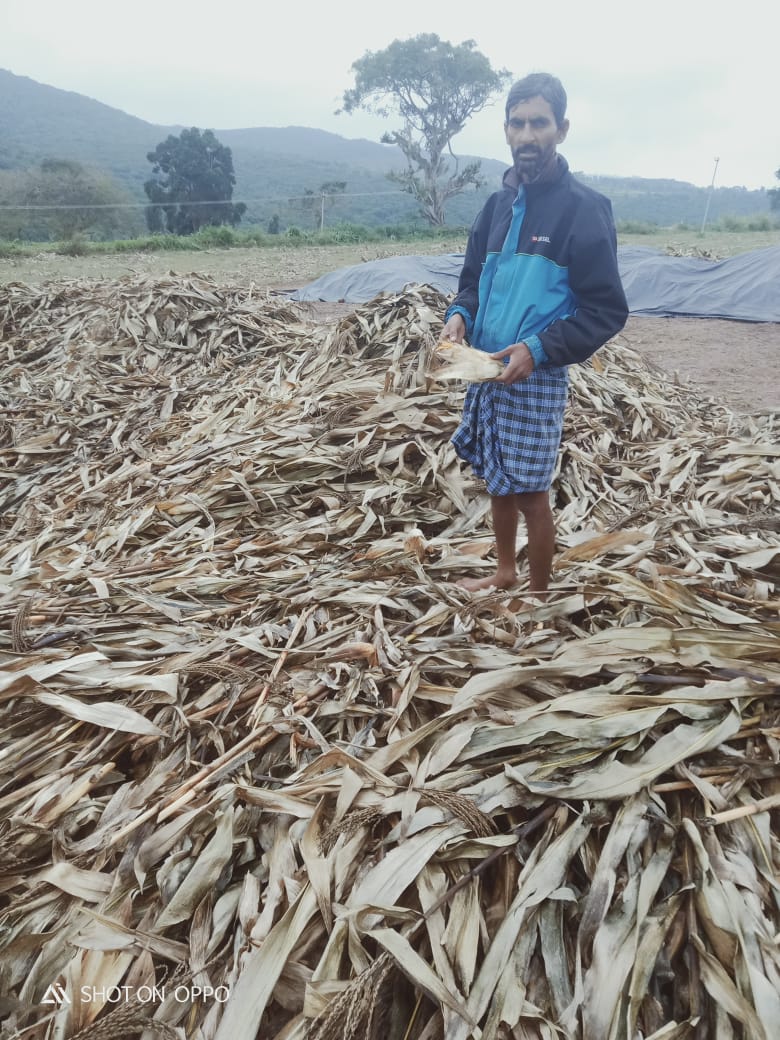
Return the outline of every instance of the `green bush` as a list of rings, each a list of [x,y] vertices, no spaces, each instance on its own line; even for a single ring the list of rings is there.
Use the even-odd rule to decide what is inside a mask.
[[[723,215],[715,226],[719,230],[736,233],[750,231],[771,231],[779,225],[767,214],[751,216],[743,216]]]
[[[240,238],[239,245],[263,247],[266,247],[277,243],[269,241],[270,235],[259,228],[241,233]],[[274,239],[278,240],[278,233],[272,233]]]
[[[105,243],[101,243],[100,252],[149,252],[180,251],[197,248],[187,236],[179,236],[168,234],[157,234],[137,238]]]
[[[747,221],[746,226],[746,230],[753,231],[770,231],[774,227],[769,215],[750,218]]]
[[[200,228],[191,238],[195,248],[228,248],[238,244],[236,232],[230,227],[226,225],[209,225]]]
[[[435,227],[425,224],[405,223],[396,225],[389,225],[384,228],[384,237],[396,240],[410,240],[435,241],[439,239],[449,239],[460,236],[467,238],[469,233],[469,228],[461,225],[448,225]]]
[[[322,244],[348,244],[372,241],[377,239],[376,229],[372,229],[360,224],[342,223],[325,228],[317,234],[317,241]]]
[[[90,252],[91,243],[88,243],[80,234],[73,234],[56,245],[54,250],[58,255],[62,255],[74,257],[83,256]]]
[[[0,258],[11,258],[31,255],[34,251],[28,246],[17,241],[6,241],[0,240]]]

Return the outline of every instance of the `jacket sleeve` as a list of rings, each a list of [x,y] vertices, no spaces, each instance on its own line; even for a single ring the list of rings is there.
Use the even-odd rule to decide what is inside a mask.
[[[584,361],[625,326],[628,315],[628,307],[618,268],[616,234],[610,202],[606,199],[590,214],[586,228],[574,231],[568,269],[570,287],[577,301],[576,311],[570,316],[555,321],[539,335],[542,348],[552,365],[567,365]]]
[[[466,323],[466,334],[471,335],[479,304],[479,283],[487,251],[487,243],[494,198],[490,198],[475,219],[470,232],[465,255],[464,264],[460,274],[458,292],[445,314],[445,322],[453,313],[461,313]]]

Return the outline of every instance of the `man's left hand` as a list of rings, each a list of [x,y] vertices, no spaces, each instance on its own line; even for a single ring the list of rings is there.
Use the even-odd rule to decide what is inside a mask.
[[[491,357],[497,360],[509,359],[502,374],[495,381],[506,384],[512,384],[527,379],[533,373],[535,366],[533,358],[527,346],[523,341],[509,346],[498,352],[491,354]]]

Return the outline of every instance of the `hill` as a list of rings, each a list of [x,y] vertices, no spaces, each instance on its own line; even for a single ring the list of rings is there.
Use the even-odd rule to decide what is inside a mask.
[[[101,168],[111,173],[137,195],[143,196],[142,185],[149,172],[146,154],[168,133],[177,133],[181,128],[157,126],[74,92],[61,90],[0,69],[0,169],[16,169],[35,164],[46,158],[70,159]]]
[[[395,189],[385,175],[404,163],[397,148],[362,139],[351,139],[319,129],[301,127],[228,129],[213,128],[220,141],[232,149],[237,182],[235,197],[249,203],[244,223],[264,225],[276,214],[282,225],[311,225],[316,217],[295,199],[329,181],[346,181],[346,196],[337,200],[327,214],[328,222],[351,221],[374,225],[414,219],[415,209],[412,200]],[[145,155],[170,133],[178,133],[182,127],[153,124],[76,93],[62,90],[0,69],[0,169],[24,169],[46,158],[72,159],[110,172],[138,202],[144,202],[143,183],[151,171]],[[616,218],[665,225],[700,222],[706,203],[706,189],[675,180],[591,176],[581,172],[576,175],[611,198]],[[710,204],[710,220],[727,215],[744,216],[769,213],[766,191],[741,188],[717,188]],[[450,224],[469,224],[488,193],[498,185],[506,164],[482,158],[485,187],[451,201],[447,214]]]

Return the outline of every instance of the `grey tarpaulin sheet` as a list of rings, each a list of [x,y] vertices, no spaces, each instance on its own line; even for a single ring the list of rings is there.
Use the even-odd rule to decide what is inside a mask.
[[[652,316],[693,316],[763,322],[780,322],[780,245],[742,254],[716,262],[695,258],[669,256],[660,251],[643,247],[619,247],[618,252],[619,267],[631,313]],[[329,273],[289,295],[294,300],[363,303],[384,292],[398,292],[408,285],[426,284],[448,295],[455,292],[463,258],[462,253],[436,256],[398,256],[358,264]]]
[[[464,258],[463,254],[445,254],[434,256],[396,256],[367,262],[339,269],[322,276],[305,287],[290,294],[293,300],[359,303],[366,302],[382,292],[399,292],[409,285],[417,284],[428,285],[444,294],[453,294],[457,289],[458,279]]]

